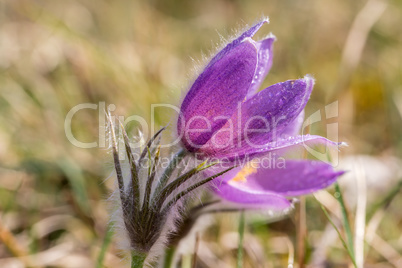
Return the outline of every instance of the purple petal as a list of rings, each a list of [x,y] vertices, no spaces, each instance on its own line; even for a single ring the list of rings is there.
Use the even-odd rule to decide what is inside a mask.
[[[222,129],[216,133],[212,139],[202,147],[201,151],[211,157],[215,157],[219,158],[232,155],[243,154],[247,152],[256,152],[269,146],[272,141],[276,140],[289,123],[295,120],[304,108],[312,91],[314,80],[308,76],[303,79],[289,81],[273,85],[258,93],[241,105]],[[227,130],[232,129],[232,132]]]
[[[304,121],[304,115],[305,117],[304,109],[292,122],[288,124],[282,132],[281,134],[281,138],[286,138],[290,136],[294,136],[298,135],[300,131]]]
[[[338,177],[344,173],[343,171],[334,171],[331,165],[320,161],[298,160],[287,160],[280,163],[272,162],[265,162],[260,159],[260,162],[249,163],[242,168],[237,168],[226,173],[217,179],[215,183],[215,187],[211,187],[212,191],[223,199],[233,202],[255,207],[268,207],[278,209],[283,209],[289,207],[290,203],[284,196],[295,196],[308,194],[319,190],[325,188],[335,182]]]
[[[243,146],[250,146],[256,148],[262,148],[267,143],[276,139],[289,124],[294,121],[304,108],[310,96],[315,81],[307,75],[304,79],[292,80],[273,85],[258,93],[242,105],[241,115],[235,114],[232,120],[237,124],[241,122],[241,127],[240,132],[235,139],[236,144],[240,144]]]
[[[299,135],[301,136],[290,137],[283,139],[279,139],[273,142],[268,143],[265,147],[260,149],[251,147],[247,148],[241,148],[238,150],[234,150],[230,153],[222,153],[218,152],[213,156],[224,161],[237,162],[243,163],[245,159],[250,159],[264,155],[269,154],[276,156],[280,156],[290,152],[305,150],[308,152],[313,153],[317,151],[312,148],[319,145],[324,146],[326,150],[329,148],[338,148],[347,144],[343,143],[334,142],[323,137],[315,135]],[[324,153],[318,152],[318,153],[322,155],[327,155]]]
[[[234,48],[244,41],[245,39],[253,37],[256,32],[261,28],[263,24],[267,23],[269,22],[268,18],[263,20],[257,23],[244,32],[237,38],[228,44],[213,57],[209,63],[206,68],[207,68],[213,65],[216,61],[220,60],[220,59]]]
[[[232,115],[236,108],[238,103],[244,99],[250,86],[255,70],[257,62],[257,53],[255,45],[249,41],[245,40],[226,54],[226,55],[204,70],[194,83],[184,99],[181,108],[181,113],[178,124],[178,134],[182,137],[182,141],[184,145],[188,150],[193,152],[208,141],[214,133],[222,127]]]
[[[258,61],[257,66],[254,77],[249,90],[248,95],[250,97],[259,89],[263,81],[271,68],[273,60],[273,53],[272,46],[275,39],[274,35],[256,43],[257,48],[258,52]]]
[[[307,150],[307,152],[312,153],[318,152],[312,149],[317,146],[324,146],[326,150],[330,148],[334,148],[339,149],[339,147],[347,145],[345,143],[332,141],[324,137],[315,135],[301,135],[297,136],[291,137],[276,140],[275,142],[269,143],[266,147],[259,151],[251,152],[246,153],[251,157],[261,155],[268,153],[274,153],[279,156],[291,152],[301,150]],[[327,153],[321,153],[325,155]]]
[[[228,183],[237,185],[248,191],[260,191],[275,192],[275,193],[287,196],[295,196],[308,194],[327,187],[336,181],[337,178],[345,172],[341,171],[335,171],[330,164],[321,161],[299,160],[288,160],[280,162],[270,159],[270,161],[260,162],[256,172],[251,172],[244,178],[242,180],[230,181]]]
[[[216,187],[211,187],[213,192],[220,197],[225,200],[235,203],[240,204],[244,207],[263,208],[268,208],[276,210],[282,210],[290,207],[291,203],[283,196],[272,192],[264,191],[255,191],[241,188],[236,185],[232,185],[226,182],[217,183]]]
[[[255,24],[246,31],[238,38],[231,43],[240,42],[245,39],[251,37],[253,37],[256,32],[266,23],[269,23],[269,19],[267,18]]]

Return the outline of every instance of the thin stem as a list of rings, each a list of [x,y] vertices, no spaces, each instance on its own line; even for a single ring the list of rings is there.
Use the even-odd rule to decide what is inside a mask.
[[[300,197],[299,208],[297,216],[298,216],[298,225],[297,248],[298,256],[299,268],[304,268],[305,266],[306,255],[305,257],[306,250],[305,248],[307,232],[306,219],[306,201],[304,197]]]
[[[199,244],[200,236],[198,232],[196,234],[196,238],[194,252],[192,266],[192,268],[196,268],[197,260],[197,256]]]
[[[401,190],[402,192],[402,178],[400,178],[399,181],[399,183],[389,191],[383,199],[373,205],[367,214],[368,215],[366,219],[371,220],[372,217],[376,212],[379,208],[388,209],[387,208],[395,197]]]
[[[245,228],[245,218],[244,211],[241,211],[240,216],[238,232],[239,238],[238,242],[237,261],[237,268],[242,268],[243,266],[243,244]]]
[[[214,209],[202,211],[202,214],[200,215],[206,214],[223,213],[234,213],[238,212],[243,209],[233,208],[223,208],[221,209]]]
[[[218,203],[221,201],[219,200],[214,200],[204,203],[202,203],[196,206],[191,208],[189,215],[191,215],[191,217],[196,219],[198,217],[202,215],[203,210],[208,207]]]
[[[144,253],[134,252],[133,250],[131,257],[131,268],[143,268],[146,257],[146,254]]]
[[[190,254],[185,254],[183,255],[182,256],[182,268],[191,268],[192,262],[192,255]]]
[[[329,214],[323,205],[319,202],[321,208],[331,225],[333,226],[337,233],[340,240],[341,240],[343,247],[347,250],[348,254],[351,259],[352,262],[354,266],[354,267],[358,268],[357,267],[354,257],[353,253],[346,243],[341,234],[339,230],[336,226],[334,222],[332,220]]]
[[[197,221],[199,217],[203,215],[202,210],[219,202],[220,201],[210,201],[212,202],[203,203],[191,208],[181,215],[183,216],[180,222],[177,223],[177,231],[169,235],[169,239],[166,243],[167,247],[176,248],[180,241],[189,234],[192,229],[194,225]]]
[[[12,255],[20,259],[26,267],[32,267],[27,258],[23,258],[21,257],[26,256],[28,251],[19,244],[16,238],[2,223],[2,221],[0,221],[0,240],[10,252]]]
[[[341,190],[338,183],[336,181],[335,186],[335,195],[341,207],[342,214],[342,218],[344,227],[346,234],[349,248],[352,253],[353,259],[355,258],[354,253],[354,249],[353,238],[351,228],[349,223],[348,216],[346,208],[341,191]]]
[[[103,264],[107,249],[112,239],[113,231],[113,224],[114,223],[110,222],[107,227],[107,231],[102,244],[101,250],[98,257],[96,266],[97,268],[101,268],[104,267],[104,264]]]

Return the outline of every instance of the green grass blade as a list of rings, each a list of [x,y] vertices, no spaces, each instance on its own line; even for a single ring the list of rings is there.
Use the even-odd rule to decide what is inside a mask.
[[[165,249],[165,253],[164,260],[163,268],[169,268],[173,267],[174,263],[174,257],[176,250],[176,248],[174,247],[169,247]]]
[[[104,238],[102,245],[101,250],[98,257],[96,265],[96,268],[100,268],[104,267],[103,263],[107,249],[111,242],[114,231],[113,230],[113,224],[114,223],[110,222],[107,227],[107,231]]]
[[[378,210],[382,208],[386,209],[392,201],[402,190],[402,179],[399,179],[399,181],[396,186],[392,187],[388,193],[379,201],[376,202],[371,208],[367,214],[367,221],[369,221],[376,212]]]
[[[73,193],[73,196],[77,203],[79,207],[86,216],[90,217],[90,212],[91,210],[88,196],[86,187],[85,178],[81,168],[73,159],[64,158],[57,161],[58,166],[59,166],[65,175],[69,182]]]
[[[337,233],[341,241],[343,246],[346,250],[350,258],[353,263],[353,265],[357,268],[353,252],[351,250],[346,243],[341,234],[339,230],[336,226],[334,222],[332,220],[329,214],[323,205],[316,199],[325,215],[332,226],[333,226]]]
[[[352,254],[354,260],[354,250],[353,237],[350,225],[346,208],[341,190],[337,181],[335,184],[335,196],[339,203],[341,207],[342,217],[343,224],[347,238],[348,244],[348,246]]]
[[[244,211],[241,211],[240,216],[238,232],[239,236],[238,244],[237,259],[237,268],[242,268],[243,266],[243,244],[245,228],[245,218]]]

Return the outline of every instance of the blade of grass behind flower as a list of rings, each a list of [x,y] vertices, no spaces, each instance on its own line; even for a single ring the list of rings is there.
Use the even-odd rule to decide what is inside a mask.
[[[107,229],[102,245],[97,261],[96,266],[98,268],[102,268],[104,267],[103,263],[107,249],[110,244],[112,240],[113,232],[114,234],[113,227],[113,223],[111,222],[108,223]]]
[[[196,268],[197,262],[197,256],[199,245],[200,240],[200,236],[198,232],[196,234],[196,238],[195,242],[193,258],[191,259],[193,259],[192,264],[192,268]]]
[[[237,261],[237,268],[242,268],[243,266],[243,245],[245,226],[245,218],[244,211],[241,211],[240,216],[238,232],[239,238],[238,242]]]
[[[349,221],[346,207],[344,201],[338,182],[336,182],[335,185],[335,196],[339,203],[341,207],[342,217],[343,224],[347,238],[348,244],[348,246],[352,254],[353,258],[354,259],[355,259],[354,252],[354,248],[352,231],[351,230]]]
[[[12,255],[19,259],[22,263],[26,265],[26,267],[30,267],[30,264],[28,263],[28,259],[22,258],[23,256],[27,255],[28,250],[27,250],[22,246],[14,235],[3,225],[1,221],[0,222],[0,240],[2,243],[8,250]]]
[[[163,268],[171,268],[174,264],[174,260],[176,249],[175,247],[169,247],[165,249],[164,261]]]
[[[192,264],[192,254],[186,254],[182,255],[182,268],[191,268]]]
[[[332,220],[329,214],[323,205],[316,199],[325,215],[328,220],[332,226],[333,226],[337,233],[339,238],[341,241],[343,246],[346,250],[353,263],[354,267],[358,268],[357,267],[354,257],[353,253],[346,243],[341,234],[339,230],[336,226],[334,222]]]
[[[377,211],[377,210],[382,209],[380,208],[386,209],[392,201],[397,195],[399,193],[402,191],[402,177],[395,187],[392,187],[389,192],[385,195],[386,196],[379,201],[378,201],[373,205],[371,207],[369,211],[367,216],[367,220],[371,220],[371,219]]]
[[[356,171],[356,192],[357,196],[356,203],[355,215],[354,230],[354,254],[356,263],[359,268],[364,266],[364,248],[366,233],[366,219],[367,197],[367,181],[363,166],[363,164],[360,159],[359,159]]]
[[[74,198],[82,211],[86,216],[90,216],[90,210],[89,201],[87,193],[85,179],[81,169],[75,162],[70,159],[60,159],[57,163],[63,172],[70,183]]]
[[[353,237],[350,225],[347,211],[346,206],[344,202],[343,196],[339,185],[336,181],[334,185],[335,187],[335,197],[339,203],[341,208],[342,218],[343,227],[345,231],[347,237],[348,247],[350,250],[352,259],[355,261],[355,252],[354,248]],[[330,162],[331,162],[331,155],[327,153],[327,157]],[[354,262],[354,263],[356,267],[356,263]]]

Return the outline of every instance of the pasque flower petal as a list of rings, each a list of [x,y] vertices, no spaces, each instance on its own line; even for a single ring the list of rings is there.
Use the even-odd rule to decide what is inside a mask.
[[[258,61],[256,70],[248,93],[248,97],[252,96],[258,90],[266,76],[271,68],[273,60],[273,52],[272,47],[274,42],[276,38],[271,34],[269,37],[261,41],[255,43],[258,51]]]
[[[271,153],[280,156],[290,152],[301,150],[314,150],[313,148],[320,145],[326,148],[335,148],[337,149],[342,146],[344,146],[347,144],[332,141],[324,137],[316,135],[298,135],[298,136],[283,138],[279,138],[272,142],[267,143],[263,148],[259,149],[254,148],[250,147],[238,150],[234,150],[230,153],[222,154],[216,153],[214,157],[223,159],[227,161],[234,162],[240,161],[247,157],[251,159],[257,157]]]
[[[328,139],[324,137],[316,135],[307,135],[301,135],[290,137],[277,139],[276,141],[270,143],[259,152],[252,153],[251,152],[249,156],[263,155],[269,152],[278,155],[283,155],[289,152],[294,152],[300,150],[307,150],[307,152],[311,151],[315,152],[313,147],[319,146],[323,146],[327,149],[332,148],[338,149],[343,146],[347,146],[347,144],[342,142],[335,142]]]
[[[273,43],[276,39],[271,33],[268,37],[263,40],[256,42],[251,40],[257,48],[258,54],[258,60],[253,80],[249,89],[248,96],[252,95],[258,90],[269,71],[272,65],[272,61],[273,57],[272,48]],[[237,38],[227,45],[219,52],[212,58],[207,67],[211,66],[218,60],[228,53],[231,50],[237,46],[246,39],[254,36],[254,35],[264,24],[269,22],[269,19],[264,19],[251,27]]]
[[[269,22],[268,18],[263,20],[257,23],[244,32],[237,38],[228,44],[222,49],[211,59],[206,68],[210,67],[211,66],[234,48],[243,42],[245,39],[253,37],[254,35],[264,24]]]
[[[310,96],[313,87],[314,81],[311,77],[307,76],[303,79],[295,80],[291,80],[273,85],[259,92],[241,105],[222,129],[215,134],[200,150],[207,155],[219,158],[230,156],[241,156],[246,154],[252,154],[260,151],[269,146],[271,142],[278,139],[287,126],[297,118],[304,108]]]
[[[222,127],[231,116],[239,103],[245,98],[253,78],[255,72],[257,61],[257,51],[255,46],[251,40],[246,40],[229,51],[212,65],[206,68],[196,80],[183,101],[181,108],[181,112],[178,124],[178,134],[182,136],[182,141],[185,147],[191,152],[195,151],[209,140],[214,133]]]
[[[258,167],[251,167],[255,164],[236,169],[218,178],[219,181],[216,188],[212,188],[214,193],[220,197],[226,200],[248,206],[261,206],[273,208],[282,209],[289,207],[291,203],[285,198],[291,196],[296,196],[308,194],[324,188],[335,182],[338,177],[344,173],[343,171],[335,171],[331,165],[320,161],[298,160],[286,160],[282,165],[264,166],[264,162],[261,162]]]
[[[237,180],[235,183],[245,190],[252,191],[266,191],[269,193],[274,192],[286,196],[296,196],[308,194],[327,187],[333,183],[338,177],[344,173],[343,171],[335,171],[331,165],[321,161],[299,160],[286,160],[279,166],[274,166],[276,165],[265,167],[262,163],[255,172],[251,172],[244,180]]]
[[[303,79],[295,80],[291,80],[273,85],[256,94],[242,105],[241,114],[235,114],[232,118],[235,123],[241,122],[241,129],[242,133],[236,137],[235,142],[240,143],[236,139],[238,136],[241,141],[241,144],[245,146],[260,147],[269,142],[274,140],[282,133],[286,126],[298,116],[304,108],[310,96],[315,81],[311,77],[307,76]]]
[[[305,114],[304,109],[293,121],[288,124],[282,132],[281,134],[281,138],[285,138],[298,135],[298,134],[300,131],[304,121]]]
[[[283,196],[279,194],[272,192],[264,191],[260,191],[242,188],[241,185],[231,184],[225,181],[217,182],[216,187],[211,187],[212,191],[217,195],[223,199],[227,201],[239,204],[243,207],[261,208],[278,210],[282,210],[290,207],[291,203]]]

